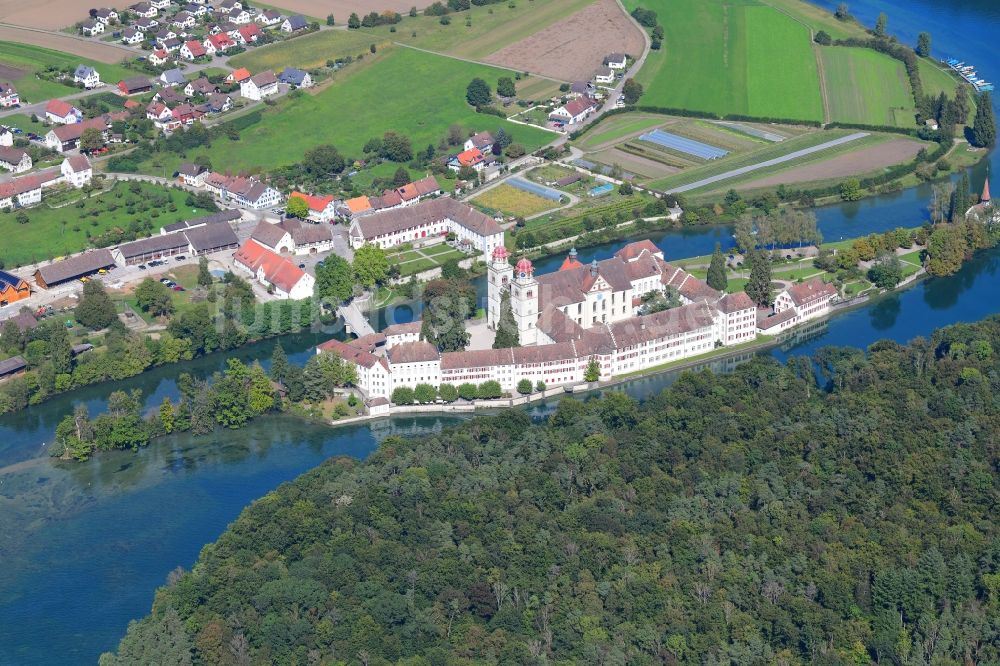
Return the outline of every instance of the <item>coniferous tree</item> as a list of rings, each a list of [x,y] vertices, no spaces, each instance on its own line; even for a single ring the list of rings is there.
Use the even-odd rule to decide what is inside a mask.
[[[918,36],[918,42],[915,50],[917,54],[922,57],[926,57],[930,55],[931,49],[931,35],[927,32],[921,32]]]
[[[519,346],[519,338],[517,324],[514,317],[510,301],[510,292],[504,291],[501,298],[500,315],[497,323],[496,336],[493,345],[494,349],[510,348]]]
[[[749,279],[745,289],[746,293],[758,306],[769,307],[772,303],[771,276],[771,269],[770,260],[767,254],[763,252],[754,252],[752,256],[752,266]]]
[[[199,271],[197,281],[198,285],[206,288],[212,285],[213,279],[208,267],[208,260],[204,257],[199,258]]]
[[[707,278],[707,283],[710,287],[719,291],[725,291],[728,284],[728,280],[726,275],[725,260],[721,250],[720,244],[716,243],[708,271]]]
[[[269,376],[275,381],[281,383],[288,373],[289,367],[287,356],[280,342],[275,345],[272,355]]]
[[[970,206],[971,200],[969,177],[967,171],[963,173],[951,195],[951,202],[949,220],[954,223],[961,221],[964,217],[966,212]]]
[[[982,148],[993,148],[996,142],[996,126],[992,106],[991,94],[988,91],[981,94],[977,104],[977,110],[971,133],[971,142],[974,146]]]

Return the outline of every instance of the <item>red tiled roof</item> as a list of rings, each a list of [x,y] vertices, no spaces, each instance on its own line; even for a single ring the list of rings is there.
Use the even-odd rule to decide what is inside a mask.
[[[251,76],[250,72],[245,68],[240,68],[233,71],[230,75],[233,81],[238,83],[250,78]]]
[[[60,117],[65,117],[71,115],[73,112],[73,106],[67,102],[59,99],[52,99],[47,104],[44,111]]]
[[[389,361],[394,364],[420,362],[436,361],[440,358],[440,354],[437,349],[433,344],[423,341],[415,341],[396,345],[387,351]]]
[[[207,54],[207,52],[202,44],[195,40],[184,42],[193,57],[199,57],[203,56]]]
[[[370,368],[379,362],[378,358],[366,350],[350,345],[335,339],[332,339],[317,346],[320,351],[330,353],[337,353],[343,360],[368,368]]]
[[[388,326],[382,331],[386,337],[411,334],[419,334],[423,323],[419,320],[416,321],[400,324],[396,324]]]
[[[262,269],[265,280],[287,293],[302,279],[305,273],[288,259],[276,254],[251,239],[245,242],[234,255],[234,259],[257,274]]]
[[[824,299],[830,299],[837,295],[837,289],[831,284],[823,282],[820,278],[815,278],[806,282],[792,286],[786,290],[795,305],[799,307]]]
[[[722,312],[729,314],[739,311],[756,308],[756,306],[752,299],[743,291],[731,294],[728,294],[718,301],[717,305]]]
[[[297,191],[293,191],[289,196],[289,200],[293,197],[304,199],[310,210],[321,212],[326,209],[329,204],[334,201],[335,197],[331,195],[326,195],[320,196],[307,194]]]
[[[474,166],[482,162],[485,158],[482,152],[477,148],[472,148],[472,149],[461,152],[455,157],[461,166]]]
[[[631,261],[637,258],[645,251],[655,255],[661,254],[661,250],[649,239],[645,239],[637,242],[630,243],[621,248],[615,255],[627,261]]]

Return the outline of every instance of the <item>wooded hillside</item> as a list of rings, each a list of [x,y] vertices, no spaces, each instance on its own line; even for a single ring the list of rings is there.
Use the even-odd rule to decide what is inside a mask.
[[[520,410],[480,419],[422,441],[388,438],[368,460],[335,459],[258,500],[212,545],[206,546],[196,567],[159,591],[151,616],[131,625],[117,656],[104,655],[101,664],[407,664],[865,664],[980,664],[1000,661],[1000,535],[997,468],[1000,433],[1000,318],[952,327],[906,346],[881,341],[868,350],[832,349],[782,365],[770,358],[755,359],[732,375],[689,374],[643,406],[619,392],[587,403],[566,398],[546,424],[533,424]]]

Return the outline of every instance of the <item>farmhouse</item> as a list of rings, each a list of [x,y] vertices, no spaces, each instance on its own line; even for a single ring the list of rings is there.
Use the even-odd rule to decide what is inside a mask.
[[[180,56],[188,60],[193,60],[208,55],[206,48],[198,40],[191,40],[184,43],[180,48]]]
[[[284,20],[280,27],[281,31],[289,33],[297,31],[308,27],[308,23],[304,17],[300,15],[293,15]]]
[[[333,233],[328,225],[303,223],[293,218],[287,218],[276,224],[265,221],[261,221],[252,233],[251,238],[261,245],[278,254],[315,254],[333,249]]]
[[[554,110],[549,115],[549,119],[567,124],[575,124],[580,122],[586,118],[596,107],[594,101],[588,97],[579,97],[570,101],[565,105]]]
[[[204,183],[204,178],[207,170],[203,166],[192,163],[183,163],[178,170],[178,177],[181,183],[193,187],[201,187]]]
[[[259,282],[268,287],[269,291],[281,298],[297,300],[312,297],[316,279],[296,266],[292,261],[273,252],[262,246],[252,239],[248,239],[234,255],[234,264],[251,274]]]
[[[148,92],[152,89],[152,84],[148,78],[140,76],[124,79],[118,83],[118,87],[124,95],[133,95]]]
[[[61,124],[71,124],[80,122],[83,115],[81,111],[67,102],[59,99],[53,99],[46,104],[45,111],[46,118],[51,122]]]
[[[204,177],[204,187],[224,201],[231,201],[241,208],[259,209],[272,207],[278,204],[281,196],[279,191],[251,177],[249,178],[227,176],[213,172]]]
[[[465,141],[464,148],[465,151],[469,151],[475,149],[482,151],[491,150],[495,142],[493,135],[487,131],[483,131],[475,134]]]
[[[307,88],[312,86],[313,82],[309,73],[299,69],[293,68],[285,68],[278,77],[280,82],[296,87]]]
[[[100,76],[98,72],[92,67],[80,63],[74,72],[74,83],[81,84],[87,89],[91,89],[101,85]]]
[[[0,168],[16,173],[22,173],[31,169],[33,163],[30,155],[24,149],[0,146]]]
[[[15,87],[9,83],[0,83],[0,107],[7,108],[19,105],[20,101],[19,95]]]
[[[352,222],[349,233],[352,247],[357,248],[367,243],[372,243],[384,249],[396,246],[406,242],[417,242],[443,236],[450,232],[455,233],[458,239],[484,254],[490,254],[496,246],[503,245],[504,232],[492,218],[452,198],[442,197],[421,202],[409,207],[370,214]]]
[[[279,92],[277,79],[271,70],[265,70],[241,82],[241,95],[245,98],[256,101],[259,101],[268,96],[274,95]]]
[[[27,299],[30,295],[30,286],[25,280],[7,271],[0,270],[0,307],[9,305],[20,300]]]
[[[80,24],[81,33],[87,36],[95,36],[103,33],[105,29],[105,24],[99,21],[92,19],[88,19]]]
[[[87,156],[83,155],[74,155],[64,159],[60,168],[60,172],[65,182],[76,188],[81,188],[91,182],[93,173],[92,166]]]
[[[34,276],[35,281],[38,286],[46,289],[87,276],[95,274],[100,270],[114,267],[115,263],[108,249],[88,250],[81,254],[58,261],[39,268],[35,271]]]
[[[332,221],[336,214],[337,202],[332,195],[320,196],[310,195],[297,191],[293,191],[289,196],[290,201],[293,197],[304,200],[308,207],[308,218],[316,222],[324,223]]]
[[[595,71],[594,80],[596,84],[610,84],[614,82],[615,78],[615,72],[610,67],[602,66]]]

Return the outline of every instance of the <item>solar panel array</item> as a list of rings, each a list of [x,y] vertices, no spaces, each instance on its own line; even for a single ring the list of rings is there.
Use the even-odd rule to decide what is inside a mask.
[[[506,182],[516,188],[542,197],[554,201],[559,201],[561,197],[561,193],[553,189],[534,183],[518,178],[512,178]]]
[[[639,136],[640,140],[652,143],[706,160],[713,160],[723,157],[728,154],[726,150],[684,137],[669,133],[662,130],[657,129]]]

